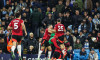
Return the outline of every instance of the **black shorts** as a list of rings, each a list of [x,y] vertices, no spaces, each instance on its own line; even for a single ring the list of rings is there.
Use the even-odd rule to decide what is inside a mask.
[[[53,57],[54,58],[58,59],[62,59],[62,54],[58,52],[54,52]]]
[[[59,40],[57,40],[57,44],[58,44],[58,46],[60,46],[60,44],[63,44],[64,43],[64,35],[62,35],[62,36],[58,37]],[[60,41],[59,41],[60,40]]]
[[[12,35],[12,39],[13,41],[18,42],[20,42],[22,40],[22,36],[14,35]],[[16,40],[14,40],[14,39],[15,39]]]
[[[41,46],[45,46],[46,47],[50,46],[49,42],[48,41],[43,39],[41,43]]]
[[[62,41],[64,41],[64,36],[66,35],[63,35],[57,38],[60,39]]]

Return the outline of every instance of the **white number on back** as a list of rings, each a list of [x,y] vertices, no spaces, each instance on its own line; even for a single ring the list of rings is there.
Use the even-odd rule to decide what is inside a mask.
[[[63,26],[58,26],[58,31],[63,31]]]
[[[14,29],[18,29],[18,23],[14,23]]]

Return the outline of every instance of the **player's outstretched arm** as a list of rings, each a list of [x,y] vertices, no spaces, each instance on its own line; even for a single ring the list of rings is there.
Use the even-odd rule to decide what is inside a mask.
[[[12,27],[8,26],[8,29],[10,30],[14,29]]]
[[[24,23],[21,23],[23,29],[25,33],[25,36],[27,36],[27,33],[26,28]]]

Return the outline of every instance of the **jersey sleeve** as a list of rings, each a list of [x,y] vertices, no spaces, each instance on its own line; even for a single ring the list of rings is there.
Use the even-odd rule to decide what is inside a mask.
[[[11,28],[12,26],[12,20],[9,25]]]
[[[21,23],[24,23],[23,19],[22,21],[21,19]]]
[[[55,24],[54,30],[58,29],[57,28],[57,26]]]

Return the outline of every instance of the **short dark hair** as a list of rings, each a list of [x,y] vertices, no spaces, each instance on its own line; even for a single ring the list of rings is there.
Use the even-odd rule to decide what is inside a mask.
[[[57,22],[61,22],[61,19],[59,18],[58,17]]]
[[[21,16],[20,12],[18,12],[15,14],[16,18],[19,18],[20,14]]]

